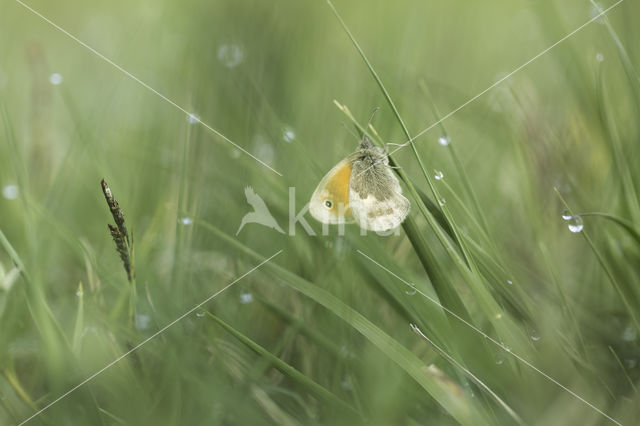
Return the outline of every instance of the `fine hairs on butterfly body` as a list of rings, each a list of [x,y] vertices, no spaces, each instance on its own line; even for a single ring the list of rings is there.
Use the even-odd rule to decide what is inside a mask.
[[[389,166],[388,154],[381,148],[375,146],[365,136],[357,150],[338,163],[325,175],[312,195],[309,207],[311,215],[318,221],[329,224],[356,223],[363,229],[379,232],[388,231],[400,225],[409,213],[410,201],[403,196],[399,181]]]

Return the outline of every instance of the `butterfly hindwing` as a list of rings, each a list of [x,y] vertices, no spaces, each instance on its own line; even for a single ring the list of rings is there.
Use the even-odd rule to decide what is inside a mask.
[[[373,164],[359,160],[354,162],[350,184],[349,203],[354,218],[362,228],[379,232],[393,229],[402,223],[408,214],[410,206],[409,200],[403,196],[399,181],[388,166],[388,160],[382,153],[375,151]]]

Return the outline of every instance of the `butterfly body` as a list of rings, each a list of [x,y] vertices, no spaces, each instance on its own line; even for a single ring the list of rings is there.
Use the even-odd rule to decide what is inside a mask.
[[[407,216],[410,204],[403,194],[397,178],[390,169],[387,155],[384,150],[373,145],[368,139],[364,138],[358,149],[336,165],[322,180],[312,195],[309,209],[313,217],[323,223],[336,224],[357,222],[361,228],[376,231],[386,231],[397,227]]]

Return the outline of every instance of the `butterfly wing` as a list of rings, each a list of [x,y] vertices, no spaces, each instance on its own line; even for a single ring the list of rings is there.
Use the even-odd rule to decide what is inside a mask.
[[[372,164],[358,160],[353,163],[349,195],[349,203],[354,218],[362,228],[379,232],[390,230],[400,225],[409,213],[410,201],[402,195],[402,191],[398,180],[389,167],[387,161],[377,161]]]
[[[323,223],[334,224],[349,223],[354,221],[349,205],[349,194],[350,182],[352,170],[353,158],[350,156],[340,162],[325,175],[312,195],[309,206],[309,210],[312,216],[317,220]]]

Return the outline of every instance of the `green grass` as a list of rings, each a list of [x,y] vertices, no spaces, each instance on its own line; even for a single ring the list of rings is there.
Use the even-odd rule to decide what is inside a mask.
[[[452,424],[634,424],[639,417],[640,345],[640,169],[640,105],[638,5],[627,0],[456,113],[447,114],[615,2],[468,2],[235,1],[170,3],[118,1],[99,6],[77,2],[60,5],[34,0],[29,5],[177,104],[178,109],[13,1],[6,4],[0,17],[0,343],[0,424],[17,425],[46,407],[26,424],[225,424],[378,424],[383,425]],[[326,171],[356,148],[358,142],[341,124],[369,134],[376,144],[403,143],[429,126],[428,131],[390,157],[412,209],[396,236],[362,235],[354,224],[321,236],[321,225],[304,215],[317,235],[308,235],[301,223],[289,226],[290,211],[299,212]],[[243,192],[248,185],[261,196],[285,233],[250,223],[235,236],[243,216],[251,210]],[[118,253],[106,224],[114,222],[99,185],[105,178],[124,213],[129,240]],[[56,402],[59,397],[142,342],[142,346]],[[582,219],[583,231],[572,233],[562,216],[565,211]],[[135,274],[128,278],[119,255],[135,256]],[[281,176],[233,147],[229,140],[264,161]],[[197,115],[206,125],[189,122],[182,108]],[[381,107],[369,128],[364,125],[374,107]],[[203,306],[197,306],[240,277],[238,281]],[[60,85],[49,83],[53,72],[64,77]],[[246,274],[281,249],[279,256]]]

